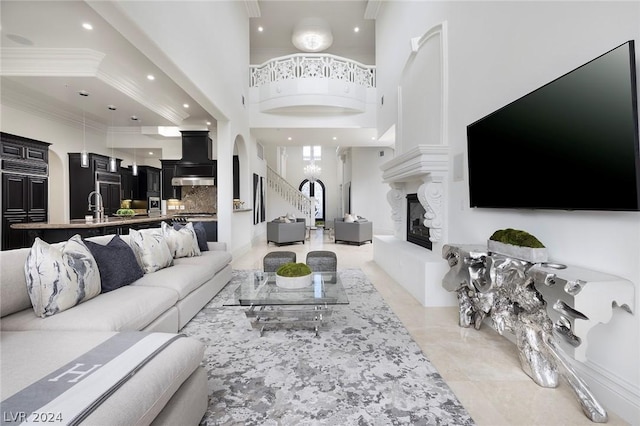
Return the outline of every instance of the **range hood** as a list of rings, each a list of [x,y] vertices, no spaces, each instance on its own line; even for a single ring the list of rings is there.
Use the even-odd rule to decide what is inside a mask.
[[[171,181],[172,186],[215,186],[215,177],[173,177]]]
[[[181,131],[182,135],[182,158],[175,164],[175,174],[171,181],[172,186],[215,186],[215,180],[217,168],[217,162],[211,159],[212,155],[212,146],[208,130],[197,131]]]

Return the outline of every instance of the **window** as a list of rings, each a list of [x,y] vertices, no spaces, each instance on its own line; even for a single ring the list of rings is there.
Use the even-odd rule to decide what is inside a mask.
[[[321,160],[321,146],[303,146],[303,161],[310,161]]]

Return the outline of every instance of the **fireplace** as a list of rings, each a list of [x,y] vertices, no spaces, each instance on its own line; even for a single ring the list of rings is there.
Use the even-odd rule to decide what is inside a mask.
[[[407,215],[406,228],[407,241],[425,248],[432,251],[432,243],[429,237],[430,237],[429,228],[424,225],[425,215],[426,211],[420,202],[416,194],[409,194],[406,196],[407,200]]]

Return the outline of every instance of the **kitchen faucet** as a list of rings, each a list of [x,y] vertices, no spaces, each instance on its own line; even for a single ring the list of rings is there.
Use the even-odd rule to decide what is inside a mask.
[[[96,191],[92,191],[88,196],[88,210],[91,211],[93,210],[95,219],[102,220],[104,215],[103,200],[100,192]],[[94,193],[97,197],[97,202],[93,206],[91,203],[91,198]]]

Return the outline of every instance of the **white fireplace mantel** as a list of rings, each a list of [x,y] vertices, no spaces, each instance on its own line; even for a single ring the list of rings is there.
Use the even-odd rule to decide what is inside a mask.
[[[398,238],[403,238],[405,230],[405,218],[403,213],[406,183],[418,181],[420,185],[417,191],[418,199],[426,211],[424,223],[430,230],[430,240],[435,243],[442,241],[444,232],[444,209],[446,205],[446,191],[445,180],[448,173],[449,163],[449,147],[445,145],[419,145],[405,153],[404,153],[382,165],[383,181],[390,184],[391,188],[387,195],[387,199],[392,208],[392,219],[394,223],[395,233]]]
[[[381,166],[383,173],[383,181],[389,183],[405,182],[422,178],[428,175],[433,175],[434,178],[447,176],[449,164],[449,145],[420,145],[392,159]]]

